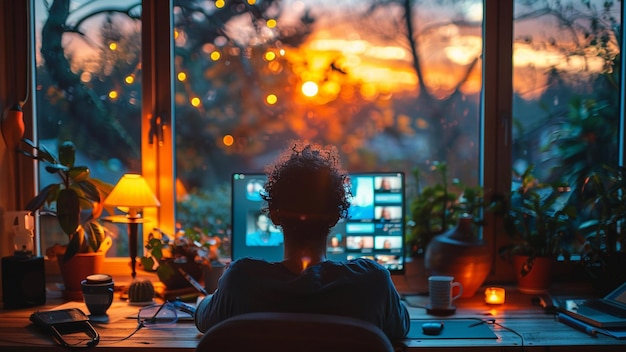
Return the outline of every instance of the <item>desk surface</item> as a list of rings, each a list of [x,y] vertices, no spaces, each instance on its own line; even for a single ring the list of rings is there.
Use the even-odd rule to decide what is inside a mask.
[[[410,339],[402,342],[409,350],[429,350],[444,351],[462,348],[466,351],[577,351],[601,350],[606,351],[623,351],[626,341],[604,336],[591,337],[555,320],[554,316],[545,313],[542,308],[531,303],[533,297],[519,293],[513,288],[507,288],[507,302],[500,306],[491,306],[484,303],[481,291],[471,298],[456,300],[457,310],[455,314],[444,317],[438,317],[427,314],[424,308],[428,301],[426,296],[407,296],[406,301],[412,319],[441,320],[466,318],[477,319],[495,319],[496,324],[490,325],[498,339]],[[136,320],[127,318],[136,314],[139,307],[130,305],[117,298],[109,311],[109,323],[93,323],[102,337],[97,349],[148,349],[152,351],[188,351],[194,349],[202,335],[198,332],[192,322],[181,322],[160,329],[142,328],[129,338],[125,338],[137,328]],[[0,311],[0,350],[18,350],[31,351],[61,349],[55,345],[50,337],[42,332],[30,323],[29,316],[33,311],[73,306],[78,307],[88,312],[82,302],[63,302],[58,292],[50,291],[46,306],[25,309]]]

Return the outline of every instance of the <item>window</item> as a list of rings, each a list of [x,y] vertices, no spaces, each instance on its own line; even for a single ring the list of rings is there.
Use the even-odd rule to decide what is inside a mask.
[[[575,205],[577,217],[571,223],[570,231],[566,231],[562,245],[565,250],[574,253],[580,252],[581,238],[576,236],[578,226],[594,216],[585,202],[582,186],[589,175],[607,165],[616,166],[623,162],[621,155],[623,123],[620,112],[623,108],[620,98],[623,77],[620,60],[622,29],[622,2],[604,1],[515,1],[513,31],[513,122],[512,169],[520,175],[529,167],[534,166],[534,174],[540,182],[562,182],[568,185],[563,204],[554,208],[560,208],[567,204]]]
[[[70,140],[76,147],[76,165],[87,165],[91,171],[91,176],[114,185],[122,174],[129,172],[141,172],[141,145],[140,141],[141,121],[141,1],[70,1],[67,8],[63,6],[64,2],[36,0],[34,6],[36,69],[34,77],[36,87],[34,97],[37,114],[37,143],[57,155],[58,144]],[[45,249],[57,243],[67,243],[67,237],[60,228],[56,219],[45,207],[40,213],[41,249]],[[107,224],[114,236],[114,245],[106,254],[113,257],[129,255],[126,227]],[[39,171],[39,182],[42,188],[51,183],[60,183],[59,175],[48,173],[42,166]]]
[[[623,106],[621,48],[623,2],[604,1],[499,0],[435,1],[221,1],[198,0],[177,2],[109,1],[70,1],[69,9],[56,8],[54,19],[68,25],[55,31],[43,27],[52,17],[48,12],[63,2],[34,0],[36,51],[35,94],[38,142],[55,150],[58,141],[70,139],[77,144],[80,160],[92,168],[93,176],[115,183],[124,172],[146,172],[146,159],[150,159],[149,171],[158,177],[161,206],[155,226],[172,233],[176,223],[227,237],[230,218],[230,174],[263,170],[290,138],[300,138],[337,145],[345,157],[344,166],[352,171],[404,171],[409,177],[409,197],[417,193],[417,185],[410,177],[413,167],[422,170],[424,184],[436,183],[436,173],[426,172],[435,161],[447,161],[450,176],[470,185],[484,185],[487,194],[507,194],[511,188],[511,171],[535,164],[541,180],[565,179],[575,185],[586,171],[599,163],[621,164]],[[170,132],[148,151],[149,120],[163,122],[157,131]],[[172,17],[172,26],[164,29],[161,21],[138,19],[146,11]],[[120,228],[115,255],[125,256],[124,228]],[[501,235],[490,222],[485,228],[486,238],[492,242]],[[169,55],[172,69],[155,66]],[[62,47],[63,51],[43,51],[52,44]],[[41,185],[48,184],[46,172],[40,172]],[[155,97],[145,94],[157,85]],[[586,113],[597,123],[587,125]],[[156,105],[173,104],[169,111]],[[41,240],[52,241],[47,233]]]
[[[413,167],[428,171],[436,161],[448,161],[449,175],[469,185],[479,184],[479,169],[483,12],[482,1],[445,2],[437,1],[411,2],[407,10],[401,1],[249,1],[247,5],[237,2],[199,1],[174,4],[175,41],[176,165],[178,188],[177,218],[185,227],[199,228],[224,234],[230,222],[230,176],[240,172],[260,172],[293,139],[303,139],[337,146],[344,157],[343,164],[350,171],[402,171],[406,173],[411,197],[417,193],[417,184],[412,176]],[[426,184],[434,181],[435,173],[423,172]]]

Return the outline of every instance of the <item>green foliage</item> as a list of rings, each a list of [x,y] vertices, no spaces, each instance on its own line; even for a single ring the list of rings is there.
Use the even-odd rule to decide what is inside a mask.
[[[74,166],[76,150],[72,142],[66,141],[59,146],[59,155],[57,159],[45,146],[38,147],[31,140],[23,139],[24,143],[30,147],[32,151],[19,150],[23,155],[46,164],[44,169],[49,173],[58,175],[60,182],[46,185],[24,208],[34,213],[45,205],[56,205],[56,217],[63,232],[68,235],[68,243],[64,256],[64,260],[68,260],[77,253],[97,252],[105,241],[106,235],[105,228],[96,220],[102,213],[104,200],[113,189],[113,185],[91,177],[89,168],[85,166]],[[81,211],[91,211],[87,220],[81,224]]]
[[[620,125],[616,121],[620,114],[613,110],[612,103],[606,100],[598,100],[591,98],[586,99],[576,96],[569,101],[567,117],[559,124],[559,128],[552,145],[556,148],[555,156],[559,158],[559,166],[554,169],[561,179],[567,179],[568,184],[577,185],[582,185],[587,177],[598,169],[599,165],[615,162],[618,158],[617,151],[618,129],[614,127]]]
[[[561,241],[565,234],[572,231],[570,221],[576,217],[575,207],[567,203],[567,193],[570,188],[561,183],[551,184],[541,182],[533,175],[534,165],[530,165],[521,175],[517,175],[521,182],[520,186],[513,190],[510,196],[509,205],[504,214],[504,222],[505,228],[511,239],[511,243],[501,247],[499,251],[501,256],[516,254],[520,255],[529,256],[528,265],[524,268],[532,268],[532,262],[536,256],[555,257],[562,255],[568,260],[571,254],[561,245]],[[524,276],[530,269],[523,269]]]
[[[484,192],[481,186],[472,187],[464,185],[457,179],[453,180],[452,185],[457,189],[461,189],[460,195],[451,191],[447,179],[447,164],[443,162],[434,162],[431,170],[439,175],[441,182],[431,186],[423,187],[417,196],[411,200],[410,205],[408,222],[409,226],[407,240],[411,254],[423,253],[433,237],[444,232],[456,225],[460,214],[467,213],[472,215],[476,227],[483,226],[482,211],[491,209],[492,205],[488,205],[484,199]],[[421,171],[416,167],[411,171],[418,186],[421,180],[420,175]]]
[[[184,231],[186,236],[190,237],[196,241],[200,241],[202,236],[218,237],[223,244],[219,247],[220,251],[229,251],[227,244],[231,227],[231,205],[230,201],[231,197],[229,184],[224,183],[215,186],[210,190],[203,190],[187,194],[183,200],[177,202],[177,225]]]
[[[140,262],[145,271],[156,271],[163,275],[163,270],[170,270],[170,267],[161,265],[165,262],[170,261],[177,263],[195,263],[201,265],[211,266],[211,263],[218,260],[217,249],[222,243],[220,238],[203,234],[199,234],[192,231],[186,232],[181,230],[175,235],[173,239],[168,235],[158,229],[154,229],[150,234],[145,246],[146,251],[144,256],[140,258]]]
[[[582,190],[585,197],[585,211],[589,214],[590,220],[583,222],[578,228],[585,241],[582,252],[583,260],[591,263],[602,262],[608,257],[620,252],[625,252],[624,245],[626,241],[626,232],[622,230],[626,221],[626,204],[624,200],[626,189],[626,168],[603,165],[601,170],[591,174],[583,185]]]

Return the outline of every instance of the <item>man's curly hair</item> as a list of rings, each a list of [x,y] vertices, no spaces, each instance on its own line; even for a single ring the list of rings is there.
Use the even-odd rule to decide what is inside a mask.
[[[267,203],[266,209],[275,225],[285,228],[301,226],[304,221],[309,226],[321,230],[328,230],[334,226],[340,218],[347,218],[351,194],[347,173],[341,168],[339,155],[335,147],[299,142],[294,142],[292,147],[284,151],[274,163],[265,169],[268,176],[261,196]]]

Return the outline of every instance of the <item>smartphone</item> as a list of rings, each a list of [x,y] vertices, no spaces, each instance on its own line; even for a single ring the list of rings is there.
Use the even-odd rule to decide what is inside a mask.
[[[65,341],[63,335],[81,332],[90,337],[92,339],[86,343],[88,347],[93,347],[97,345],[99,341],[99,334],[91,324],[88,317],[84,312],[77,308],[68,308],[59,310],[39,311],[32,313],[30,317],[31,321],[46,331],[52,334],[56,342],[61,345],[66,347],[75,346]]]
[[[78,308],[71,308],[67,309],[57,310],[43,311],[39,311],[35,312],[30,316],[30,320],[34,323],[39,325],[43,327],[48,327],[52,325],[85,322],[89,320],[88,316]]]

